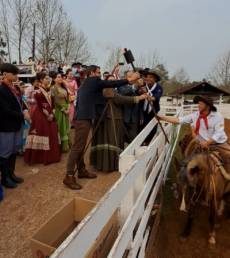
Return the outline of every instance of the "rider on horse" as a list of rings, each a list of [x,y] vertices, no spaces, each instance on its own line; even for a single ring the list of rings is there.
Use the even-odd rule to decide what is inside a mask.
[[[198,111],[185,116],[180,117],[176,117],[164,116],[158,115],[159,119],[170,123],[177,124],[191,124],[193,137],[197,139],[202,148],[207,150],[208,149],[212,151],[217,151],[220,155],[225,168],[230,173],[230,146],[228,142],[228,138],[225,132],[224,127],[224,118],[217,110],[213,103],[212,97],[204,96],[196,96],[193,100],[195,104],[198,104]]]

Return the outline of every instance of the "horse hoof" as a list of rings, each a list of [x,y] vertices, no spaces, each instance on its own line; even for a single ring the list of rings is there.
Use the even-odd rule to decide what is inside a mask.
[[[216,240],[215,237],[211,236],[209,239],[209,244],[213,246],[214,245],[216,244]]]

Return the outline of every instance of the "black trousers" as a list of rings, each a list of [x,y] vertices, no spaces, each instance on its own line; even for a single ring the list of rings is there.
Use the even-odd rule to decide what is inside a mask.
[[[4,158],[0,157],[0,166],[1,176],[1,180],[2,178],[3,182],[6,177],[10,177],[10,175],[14,173],[15,169],[16,161],[16,156],[17,156],[16,154],[12,154],[9,158]]]

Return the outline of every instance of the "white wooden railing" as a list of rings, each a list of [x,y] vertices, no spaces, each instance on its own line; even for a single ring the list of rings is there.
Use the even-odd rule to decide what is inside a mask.
[[[145,254],[146,244],[150,233],[150,229],[147,225],[148,220],[158,192],[167,177],[167,175],[174,150],[180,130],[180,126],[176,126],[165,124],[163,125],[170,140],[170,144],[166,143],[163,133],[158,128],[158,132],[148,147],[141,145],[156,124],[155,118],[146,127],[125,150],[120,156],[119,169],[121,173],[121,177],[99,202],[96,206],[54,253],[50,258],[84,258],[90,248],[115,211],[119,208],[119,221],[120,229],[119,234],[107,258],[121,258],[126,250],[129,250],[128,255],[129,258],[144,258]],[[162,107],[161,112],[168,115],[177,115],[181,114],[185,115],[198,109],[196,105],[187,105],[182,107],[166,106]],[[216,107],[226,118],[230,118],[229,105],[222,104]],[[134,227],[137,232],[133,238]]]
[[[108,256],[110,258],[121,258],[126,250],[129,250],[128,257],[145,257],[145,249],[150,230],[147,225],[148,220],[159,189],[167,175],[168,170],[176,140],[179,133],[179,128],[171,125],[163,125],[170,140],[170,144],[166,143],[163,133],[160,130],[147,148],[141,145],[156,124],[155,118],[147,126],[126,149],[120,156],[120,161],[119,166],[121,174],[120,178],[98,203],[94,209],[90,213],[77,227],[55,252],[50,258],[84,258],[90,248],[115,211],[119,208],[120,212],[119,220],[120,226],[120,232]],[[173,108],[169,110],[170,114],[178,114],[181,110]],[[133,240],[133,231],[139,221],[139,225]]]

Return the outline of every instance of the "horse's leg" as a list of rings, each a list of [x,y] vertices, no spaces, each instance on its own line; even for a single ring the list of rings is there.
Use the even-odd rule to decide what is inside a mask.
[[[216,244],[215,230],[215,226],[217,218],[217,214],[214,200],[213,198],[210,203],[209,219],[210,227],[209,242],[209,244],[214,245]]]
[[[181,237],[185,239],[186,238],[190,235],[192,226],[192,224],[194,216],[195,206],[191,204],[190,203],[187,215],[187,217],[186,221],[185,226],[182,232]]]

